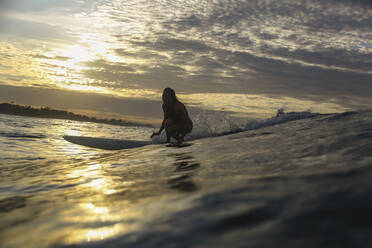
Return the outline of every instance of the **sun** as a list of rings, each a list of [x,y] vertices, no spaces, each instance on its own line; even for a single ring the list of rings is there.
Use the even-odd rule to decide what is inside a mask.
[[[62,55],[70,58],[71,61],[77,63],[85,61],[89,61],[94,59],[95,58],[95,54],[90,51],[90,48],[83,46],[79,45],[75,45],[61,51]]]

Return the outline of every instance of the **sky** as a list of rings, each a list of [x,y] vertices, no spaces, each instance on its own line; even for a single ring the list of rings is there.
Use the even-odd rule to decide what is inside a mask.
[[[234,115],[264,117],[274,115],[277,109],[282,108],[288,111],[308,111],[327,113],[369,108],[372,103],[372,0],[253,0],[245,1],[223,0],[192,0],[184,1],[172,0],[134,1],[102,0],[0,0],[0,101],[13,101],[18,103],[67,109],[144,119],[161,119],[161,92],[166,87],[173,87],[180,99],[195,113],[205,110],[226,112]]]

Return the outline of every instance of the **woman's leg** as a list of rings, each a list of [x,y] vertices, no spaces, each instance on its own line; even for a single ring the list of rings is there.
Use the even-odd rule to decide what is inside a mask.
[[[171,126],[173,121],[171,119],[167,119],[165,122],[165,126],[166,136],[167,138],[166,143],[169,143],[170,141],[171,136],[170,133],[170,126]]]
[[[178,124],[171,119],[167,119],[165,123],[165,129],[167,137],[167,143],[171,142],[170,141],[171,136],[172,137],[177,140],[179,140],[181,134],[181,137],[184,130],[183,125],[179,124]]]
[[[178,139],[178,143],[182,143],[184,140],[185,135],[191,132],[191,131],[193,127],[192,122],[189,122],[184,125],[183,124],[180,128],[180,132],[179,130],[177,141]]]

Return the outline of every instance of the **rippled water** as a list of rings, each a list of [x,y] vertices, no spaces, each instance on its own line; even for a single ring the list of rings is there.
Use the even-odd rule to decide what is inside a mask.
[[[65,157],[73,154],[76,155],[87,154],[88,151],[92,153],[92,149],[74,145],[60,138],[64,135],[75,135],[101,137],[107,137],[119,139],[129,139],[144,140],[148,139],[152,129],[145,127],[126,127],[95,123],[82,122],[66,120],[34,118],[8,115],[0,115],[0,144],[2,152],[0,155],[1,160],[8,159],[33,160],[60,157]]]
[[[369,247],[372,243],[372,226],[369,222],[372,205],[372,111],[364,111],[329,115],[300,114],[261,121],[250,121],[245,124],[246,131],[218,137],[212,137],[190,141],[190,146],[179,148],[156,144],[139,148],[117,151],[106,151],[74,145],[62,139],[62,135],[98,136],[116,138],[146,139],[152,130],[148,128],[130,128],[55,120],[47,120],[1,115],[0,218],[0,247],[226,247]]]

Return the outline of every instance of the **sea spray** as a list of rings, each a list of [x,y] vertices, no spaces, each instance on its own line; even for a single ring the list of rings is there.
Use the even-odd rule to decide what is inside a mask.
[[[192,140],[209,137],[218,136],[227,133],[236,132],[241,131],[244,126],[244,119],[236,117],[231,117],[228,113],[222,112],[218,112],[205,110],[191,117],[193,124],[193,131],[185,136],[185,140]],[[152,139],[154,143],[164,143],[166,140],[166,135],[163,131],[162,134],[158,136],[154,136]]]
[[[261,119],[245,118],[241,117],[233,116],[229,113],[223,112],[214,112],[205,110],[191,117],[193,121],[193,131],[185,136],[185,140],[193,140],[202,138],[211,137],[251,130],[287,122],[290,121],[303,119],[313,117],[321,114],[316,113],[312,113],[308,111],[302,112],[293,112],[283,113],[278,116],[276,116],[266,119]],[[153,143],[159,144],[160,143],[164,143],[166,140],[166,135],[163,131],[162,134],[158,136],[154,136],[152,139]]]

